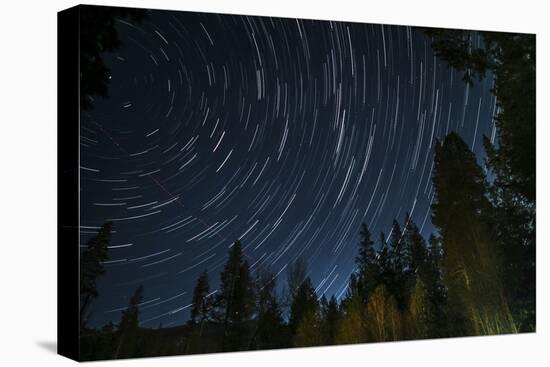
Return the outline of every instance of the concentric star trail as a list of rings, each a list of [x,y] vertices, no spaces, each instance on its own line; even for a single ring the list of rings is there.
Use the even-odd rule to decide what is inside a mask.
[[[461,134],[479,157],[483,157],[482,136],[494,137],[493,117],[497,108],[490,77],[472,87],[462,82],[460,75],[435,58],[426,35],[410,27],[308,20],[161,11],[151,11],[145,21],[134,24],[127,20],[117,20],[117,30],[124,45],[115,53],[103,56],[111,71],[109,98],[95,100],[93,109],[81,114],[81,245],[85,243],[107,219],[114,222],[106,273],[101,279],[92,322],[101,325],[116,319],[137,284],[144,284],[147,304],[142,311],[142,323],[147,326],[185,323],[196,277],[207,268],[215,290],[231,242],[240,239],[252,269],[265,265],[283,282],[288,263],[302,255],[319,294],[342,296],[353,268],[360,224],[366,221],[373,233],[388,232],[394,217],[401,221],[408,212],[426,235],[432,231],[428,210],[434,196],[431,181],[434,141],[454,130]]]

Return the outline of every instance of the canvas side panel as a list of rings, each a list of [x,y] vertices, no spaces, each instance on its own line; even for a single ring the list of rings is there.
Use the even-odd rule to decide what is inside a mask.
[[[79,7],[74,7],[58,13],[58,93],[57,100],[58,124],[57,128],[58,148],[57,186],[58,224],[58,279],[57,300],[58,320],[57,345],[59,354],[75,360],[79,360],[79,221],[79,68]]]

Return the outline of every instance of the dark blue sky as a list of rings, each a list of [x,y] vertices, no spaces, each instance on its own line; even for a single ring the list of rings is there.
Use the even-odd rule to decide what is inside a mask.
[[[93,110],[81,114],[81,247],[105,221],[113,221],[112,247],[106,273],[99,282],[100,295],[93,305],[92,325],[101,325],[109,321],[117,322],[133,290],[142,283],[146,291],[140,321],[147,327],[175,325],[185,323],[196,277],[207,268],[214,291],[230,244],[240,237],[252,269],[264,265],[285,282],[287,264],[300,256],[305,257],[318,294],[341,296],[353,267],[360,224],[366,221],[376,239],[381,231],[388,233],[394,217],[401,222],[408,211],[426,237],[434,230],[430,222],[429,204],[433,197],[431,178],[434,140],[456,130],[481,158],[483,154],[482,135],[492,136],[496,104],[489,77],[469,89],[458,74],[434,57],[428,38],[411,27],[163,11],[152,11],[144,22],[135,25],[125,20],[116,21],[123,47],[104,58],[112,73],[108,99],[96,99]]]

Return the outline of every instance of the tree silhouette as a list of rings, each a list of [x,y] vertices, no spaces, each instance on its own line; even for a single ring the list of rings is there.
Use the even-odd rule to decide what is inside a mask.
[[[342,307],[343,313],[336,338],[336,342],[339,344],[349,344],[362,343],[367,341],[366,308],[365,300],[356,289],[354,274],[350,280],[350,287],[344,301],[342,301]]]
[[[515,326],[509,312],[500,277],[500,260],[492,223],[495,211],[487,197],[487,182],[473,155],[457,134],[450,134],[442,144],[437,143],[434,170],[435,203],[433,209],[433,222],[439,230],[439,236],[431,235],[427,244],[413,220],[407,214],[403,228],[394,221],[389,244],[382,233],[377,251],[365,224],[361,228],[361,240],[358,245],[357,268],[350,276],[347,292],[339,304],[334,295],[329,300],[323,295],[319,301],[303,260],[297,260],[289,265],[288,283],[290,307],[286,323],[282,308],[283,298],[278,296],[274,273],[260,266],[253,281],[239,241],[229,248],[229,255],[221,276],[220,290],[214,304],[208,296],[210,291],[208,274],[205,270],[199,276],[194,290],[190,319],[185,328],[149,329],[139,326],[139,308],[143,299],[143,286],[136,290],[116,329],[111,323],[98,330],[90,329],[80,340],[83,359],[115,358],[276,348],[389,341],[411,339],[500,333],[514,331]],[[99,234],[94,241],[102,242],[105,236]],[[396,298],[405,296],[401,306]]]
[[[97,235],[90,239],[80,257],[80,316],[81,330],[85,327],[88,317],[88,310],[91,303],[98,295],[96,286],[97,278],[102,275],[105,271],[103,264],[108,258],[108,248],[110,241],[112,226],[112,222],[106,222],[100,229]]]
[[[205,269],[198,278],[193,294],[191,308],[190,318],[187,323],[187,329],[185,334],[186,338],[184,353],[194,353],[207,352],[210,350],[205,347],[207,336],[203,337],[204,332],[208,327],[209,323],[215,318],[214,305],[214,300],[210,293],[210,289],[208,272]]]
[[[361,296],[364,302],[366,302],[368,296],[376,287],[380,278],[380,268],[377,259],[377,254],[374,245],[374,241],[372,241],[370,232],[366,224],[362,224],[360,234],[361,238],[359,245],[358,253],[355,259],[355,263],[357,267],[357,273]]]
[[[322,335],[323,333],[323,345],[331,345],[336,344],[336,340],[337,338],[339,325],[341,321],[342,317],[342,313],[339,306],[335,296],[331,296],[330,300],[327,302],[326,298],[323,294],[321,301],[321,311],[323,322],[322,326],[323,328]]]
[[[424,239],[421,235],[418,228],[412,219],[407,218],[404,236],[404,241],[406,242],[409,249],[408,258],[408,265],[412,273],[418,273],[420,277],[424,278],[429,266],[428,262],[427,249],[426,243]]]
[[[431,37],[432,41],[431,45],[437,55],[451,66],[459,71],[463,72],[463,80],[471,85],[476,79],[480,79],[484,77],[489,67],[490,60],[485,49],[473,47],[474,42],[473,38],[477,36],[479,32],[453,29],[445,29],[425,28],[424,32]]]
[[[289,327],[292,334],[296,334],[299,325],[306,316],[312,321],[319,310],[319,306],[315,290],[312,285],[311,280],[308,276],[297,289],[291,302],[289,321]]]
[[[499,32],[483,32],[443,29],[424,29],[425,33],[432,38],[432,47],[438,56],[452,67],[465,73],[463,78],[471,84],[475,78],[483,78],[488,70],[496,77],[494,91],[500,111],[495,121],[498,128],[496,145],[486,142],[491,149],[487,151],[491,167],[495,169],[502,184],[506,183],[509,190],[522,195],[532,203],[535,199],[535,181],[536,177],[535,162],[535,100],[536,46],[536,35]],[[480,37],[482,42],[473,43],[476,36]]]
[[[288,345],[287,341],[288,337],[284,323],[282,309],[281,311],[280,302],[277,298],[276,289],[276,283],[273,273],[263,268],[259,268],[256,278],[257,312],[257,324],[255,336],[255,347],[259,349],[263,349],[280,348]]]
[[[462,335],[471,335],[490,334],[516,331],[503,292],[501,281],[501,259],[492,220],[493,209],[487,198],[487,186],[485,177],[473,154],[457,134],[453,133],[447,136],[442,144],[438,143],[435,149],[435,162],[433,174],[433,181],[435,192],[435,202],[432,207],[432,222],[439,230],[444,248],[444,277],[448,292],[448,303],[451,314],[454,318],[453,323],[460,329],[453,332]]]
[[[408,318],[408,338],[415,339],[420,339],[428,337],[430,334],[430,322],[432,318],[430,311],[428,296],[425,286],[421,280],[417,278],[409,301]]]
[[[115,24],[117,18],[126,18],[132,21],[142,21],[146,16],[146,10],[142,9],[99,6],[80,6],[86,10],[79,13],[80,25],[79,31],[80,37],[80,98],[81,108],[85,110],[92,108],[94,96],[108,97],[108,86],[110,78],[110,70],[104,62],[102,57],[104,53],[114,51],[122,46],[122,41],[119,39]]]
[[[303,314],[297,327],[296,332],[293,338],[293,345],[297,347],[319,346],[323,344],[322,329],[322,318],[318,304],[316,308]]]
[[[205,270],[199,277],[193,293],[190,323],[199,325],[199,336],[201,336],[204,323],[210,319],[212,310],[212,301],[209,297],[210,290],[208,272]]]
[[[320,307],[315,290],[312,285],[310,278],[308,276],[298,288],[292,301],[290,309],[289,326],[290,330],[293,335],[293,345],[299,347],[322,345],[322,319]]]
[[[117,347],[114,358],[129,358],[136,357],[138,352],[139,334],[139,307],[143,300],[143,286],[140,285],[135,291],[130,300],[127,309],[122,312],[122,317],[117,329]]]
[[[221,312],[224,329],[224,350],[242,350],[248,348],[249,330],[248,322],[252,315],[254,308],[254,291],[248,263],[243,257],[240,241],[236,240],[230,249],[229,256],[224,268],[220,276],[221,280],[220,290],[217,300],[217,305]]]
[[[502,275],[505,287],[505,292],[510,303],[514,317],[521,331],[531,331],[535,329],[535,307],[536,283],[535,270],[536,154],[536,35],[498,32],[475,32],[456,30],[429,29],[424,31],[432,38],[432,47],[437,54],[451,66],[465,73],[465,79],[472,84],[471,74],[481,79],[489,70],[494,78],[494,86],[493,91],[497,99],[497,114],[495,118],[496,133],[492,140],[484,136],[484,145],[487,156],[486,163],[493,176],[490,192],[491,200],[496,209],[495,215],[497,236],[504,263]],[[477,33],[483,42],[474,43],[473,38]]]
[[[302,257],[298,257],[290,263],[288,268],[287,275],[288,296],[290,300],[294,298],[295,294],[307,277],[307,265],[305,261]]]
[[[393,221],[391,235],[389,241],[389,271],[385,283],[388,291],[395,299],[400,310],[405,310],[409,298],[410,278],[410,266],[409,262],[410,254],[409,243],[405,240],[403,232],[398,222],[394,219]]]

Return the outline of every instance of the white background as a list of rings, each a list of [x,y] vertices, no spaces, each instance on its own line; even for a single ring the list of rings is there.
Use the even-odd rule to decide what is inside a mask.
[[[37,1],[9,0],[3,2],[0,16],[0,268],[0,366],[67,366],[75,363],[55,354],[56,330],[56,29],[56,11],[78,4],[74,1],[48,0]],[[394,365],[453,366],[526,366],[549,365],[550,359],[548,270],[543,267],[550,264],[546,247],[549,239],[549,184],[548,161],[550,154],[548,144],[549,61],[550,27],[545,1],[471,0],[440,1],[406,0],[402,1],[384,0],[329,1],[285,0],[256,1],[248,0],[148,0],[120,1],[106,0],[102,2],[92,1],[88,3],[216,12],[399,24],[466,28],[537,33],[537,169],[538,173],[537,252],[537,334],[513,336],[484,337],[352,346],[299,349],[270,352],[255,352],[103,362],[103,366],[238,366],[356,366]]]

